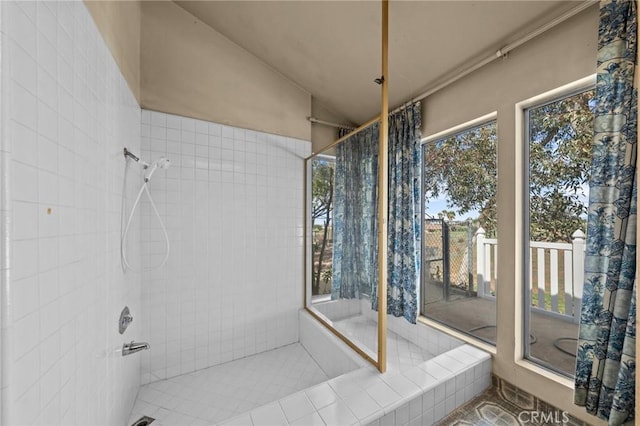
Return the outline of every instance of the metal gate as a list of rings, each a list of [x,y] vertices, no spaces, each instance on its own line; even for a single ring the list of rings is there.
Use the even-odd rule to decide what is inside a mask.
[[[423,221],[423,249],[422,288],[423,300],[425,304],[461,297],[475,296],[473,284],[473,236],[475,229],[470,221],[447,221],[443,219],[434,219],[430,218]]]
[[[448,294],[449,280],[450,276],[449,269],[448,227],[444,219],[425,219],[423,233],[424,240],[423,249],[423,272],[422,289],[425,303],[431,303],[448,299]]]

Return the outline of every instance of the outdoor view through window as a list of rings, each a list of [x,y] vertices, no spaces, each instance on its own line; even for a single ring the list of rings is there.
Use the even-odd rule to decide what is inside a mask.
[[[333,225],[334,193],[335,157],[331,156],[318,156],[312,160],[312,204],[311,208],[312,228],[312,296],[330,295],[331,291],[333,248]]]
[[[433,141],[428,141],[423,145],[424,165],[424,202],[422,289],[423,315],[493,344],[496,340],[496,287],[497,253],[496,227],[497,145],[497,121],[491,121]]]
[[[559,96],[524,109],[525,195],[524,275],[520,285],[524,285],[524,334],[525,358],[569,377],[574,373],[582,288],[591,143],[593,136],[594,89]],[[421,281],[421,313],[427,317],[492,344],[496,343],[497,251],[497,122],[492,119],[423,143],[423,185],[424,203]],[[311,289],[315,304],[327,299],[332,291],[333,229],[335,201],[335,156],[323,155],[312,160],[312,260]],[[369,294],[364,287],[359,294]]]
[[[529,339],[525,339],[525,355],[534,361],[566,375],[574,376],[583,281],[584,254],[588,197],[588,182],[593,134],[594,89],[569,95],[525,110],[525,124],[528,160],[528,209],[528,222],[525,251],[528,261],[528,275],[525,279],[525,333],[529,334]]]

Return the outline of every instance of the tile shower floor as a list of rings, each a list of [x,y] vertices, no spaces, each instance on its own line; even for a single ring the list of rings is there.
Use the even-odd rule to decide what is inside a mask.
[[[298,342],[287,346],[234,361],[142,386],[139,391],[128,425],[132,424],[142,416],[149,416],[156,419],[152,426],[166,426],[207,425],[214,424],[329,379],[307,352]]]
[[[435,357],[437,355],[419,346],[391,331],[387,331],[387,366],[389,372],[403,372],[415,367],[423,362]],[[363,315],[359,315],[336,321],[334,321],[334,326],[348,337],[355,340],[368,349],[371,354],[377,354],[377,323]]]

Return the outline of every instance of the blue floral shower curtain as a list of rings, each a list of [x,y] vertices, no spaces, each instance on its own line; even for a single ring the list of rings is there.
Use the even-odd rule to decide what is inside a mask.
[[[356,298],[363,294],[370,294],[373,309],[377,310],[377,231],[378,125],[376,124],[339,145],[336,154],[334,241],[332,298]],[[417,321],[417,290],[420,276],[421,194],[421,155],[420,135],[421,117],[420,104],[416,103],[389,117],[389,179],[387,312],[397,317],[403,316],[413,324]]]
[[[397,317],[402,316],[412,323],[416,323],[418,293],[420,276],[421,206],[420,202],[421,194],[421,114],[420,103],[415,103],[389,117],[389,167],[388,254],[387,269],[388,275],[387,298],[387,312]],[[377,310],[377,287],[372,298],[373,309]]]
[[[637,56],[637,5],[635,1],[615,1],[607,0],[600,3],[600,18],[595,123],[590,184],[584,287],[577,357],[574,400],[577,405],[585,406],[588,412],[608,421],[610,425],[618,425],[633,419],[635,404],[635,367],[636,307],[635,283],[636,267],[637,177],[637,87],[634,87]]]
[[[340,143],[336,148],[334,212],[332,275],[331,299],[348,298],[360,298],[362,294],[371,294],[371,289],[377,287],[377,257],[378,253],[377,240],[377,199],[378,177],[378,125],[377,123]]]

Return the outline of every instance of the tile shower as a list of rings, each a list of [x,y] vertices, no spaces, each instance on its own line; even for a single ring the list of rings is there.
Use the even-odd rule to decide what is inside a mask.
[[[139,400],[150,405],[159,397],[148,389],[161,388],[232,360],[237,367],[228,373],[245,371],[249,356],[271,350],[286,368],[295,362],[278,355],[279,348],[306,345],[321,370],[309,370],[309,381],[298,385],[315,387],[282,398],[235,419],[259,424],[276,417],[288,423],[330,422],[401,424],[439,418],[486,385],[490,364],[488,356],[463,346],[447,346],[469,362],[466,373],[440,354],[440,377],[430,376],[433,358],[413,368],[421,381],[415,383],[400,374],[380,376],[373,370],[343,357],[319,359],[333,337],[298,310],[302,307],[303,158],[310,154],[310,142],[140,109],[83,2],[0,2],[1,118],[0,156],[2,172],[0,215],[2,220],[1,315],[2,424],[127,424],[141,385]],[[170,169],[157,171],[149,186],[170,235],[171,255],[165,267],[140,274],[124,273],[120,262],[121,204],[131,206],[139,188],[140,169],[127,166],[121,150],[125,147],[151,161],[166,155],[172,162]],[[130,262],[148,269],[162,261],[164,247],[159,225],[144,197],[128,238]],[[150,341],[151,350],[122,358],[122,343],[134,340]],[[124,335],[118,334],[118,316],[126,304],[135,319]],[[183,398],[184,407],[192,407],[193,399]]]
[[[302,302],[303,192],[302,188],[303,158],[310,154],[310,142],[142,109],[142,154],[148,158],[168,157],[172,163],[170,168],[155,175],[150,188],[161,215],[165,220],[171,243],[171,255],[165,267],[143,274],[142,284],[144,321],[147,338],[154,343],[151,351],[143,354],[142,369],[143,384],[231,361],[298,341],[297,312]],[[148,204],[143,209],[142,242],[145,267],[150,268],[161,263],[164,251],[159,225]]]

